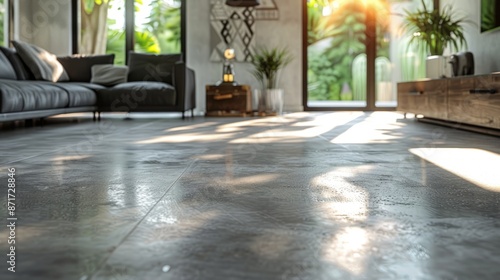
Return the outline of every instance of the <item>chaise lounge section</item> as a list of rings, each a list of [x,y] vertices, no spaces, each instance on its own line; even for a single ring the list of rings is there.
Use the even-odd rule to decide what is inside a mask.
[[[193,70],[188,68],[182,60],[182,54],[153,55],[130,52],[129,55],[129,69],[127,82],[118,84],[112,87],[97,89],[97,112],[181,112],[183,118],[186,111],[191,111],[191,116],[194,116],[195,98],[195,74]]]

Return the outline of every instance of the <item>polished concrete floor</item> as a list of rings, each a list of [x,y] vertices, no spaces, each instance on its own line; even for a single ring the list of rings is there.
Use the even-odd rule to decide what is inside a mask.
[[[123,121],[123,115],[106,117],[100,122],[93,122],[89,116],[50,119],[44,126],[25,127],[3,124],[0,130],[1,209],[0,218],[7,225],[7,196],[8,168],[15,167],[16,191],[16,273],[8,271],[9,264],[3,262],[0,279],[312,279],[500,279],[500,138],[404,119],[397,113],[336,112],[332,113],[297,113],[275,118],[197,118],[189,120],[142,115]],[[0,251],[5,257],[9,252],[7,242],[10,230],[4,225],[0,230]]]

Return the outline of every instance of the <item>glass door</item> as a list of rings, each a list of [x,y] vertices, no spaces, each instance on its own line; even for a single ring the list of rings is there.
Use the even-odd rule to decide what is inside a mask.
[[[407,43],[409,38],[403,34],[401,27],[404,17],[404,11],[415,9],[421,5],[421,0],[364,0],[360,1],[342,0],[306,0],[307,19],[306,34],[306,48],[307,62],[305,67],[306,71],[307,86],[304,101],[306,110],[366,110],[389,109],[397,106],[396,82],[410,80],[423,77],[425,54],[418,53]],[[428,7],[432,7],[432,1],[427,1]]]
[[[307,57],[308,61],[307,68],[307,107],[315,108],[330,107],[346,107],[363,108],[367,107],[366,98],[366,84],[367,68],[366,61],[365,32],[366,28],[365,23],[366,18],[363,1],[321,0],[308,0],[307,5]]]

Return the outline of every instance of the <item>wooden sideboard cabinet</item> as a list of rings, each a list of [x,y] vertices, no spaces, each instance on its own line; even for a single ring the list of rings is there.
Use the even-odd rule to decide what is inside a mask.
[[[469,95],[470,90],[475,88],[475,76],[469,76],[458,79],[451,79],[444,81],[447,83],[449,91],[448,92],[448,120],[456,122],[463,122],[465,123],[473,121],[469,116],[470,112],[466,105],[466,100]]]
[[[462,123],[470,124],[487,127],[500,129],[500,75],[483,75],[481,76],[473,76],[465,78],[455,79],[450,79],[448,82],[449,92],[448,90],[449,100],[449,120]]]
[[[423,80],[421,81],[398,83],[398,110],[405,112],[409,112],[422,115],[433,118],[443,119],[447,119],[447,84],[442,82],[441,80]]]
[[[423,80],[398,83],[398,104],[397,109],[405,113],[421,114],[426,118],[428,118],[490,128],[500,129],[500,73],[498,74],[472,76],[464,76],[451,78],[431,80]]]

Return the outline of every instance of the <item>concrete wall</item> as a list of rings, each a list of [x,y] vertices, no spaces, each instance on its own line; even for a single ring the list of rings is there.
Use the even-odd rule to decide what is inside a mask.
[[[71,9],[70,0],[23,0],[23,1],[14,1],[15,19],[14,39],[23,41],[37,45],[57,55],[67,55],[71,53]]]
[[[462,0],[441,0],[440,6],[451,5],[457,13],[466,17],[471,22],[464,25],[466,34],[465,34],[468,46],[468,50],[474,54],[475,64],[475,74],[486,74],[500,71],[500,56],[498,53],[498,49],[500,45],[500,31],[495,31],[483,33],[480,32],[480,1]]]
[[[280,12],[280,20],[260,20],[255,22],[256,45],[277,46],[287,46],[292,53],[295,59],[282,71],[280,84],[285,90],[285,111],[302,111],[302,54],[302,0],[275,0]],[[222,63],[210,62],[210,0],[187,0],[187,57],[188,65],[196,70],[197,80],[197,107],[199,112],[205,112],[205,85],[214,83],[221,79]],[[241,84],[248,84],[257,89],[258,84],[249,71],[252,66],[248,63],[235,63],[236,81]]]

